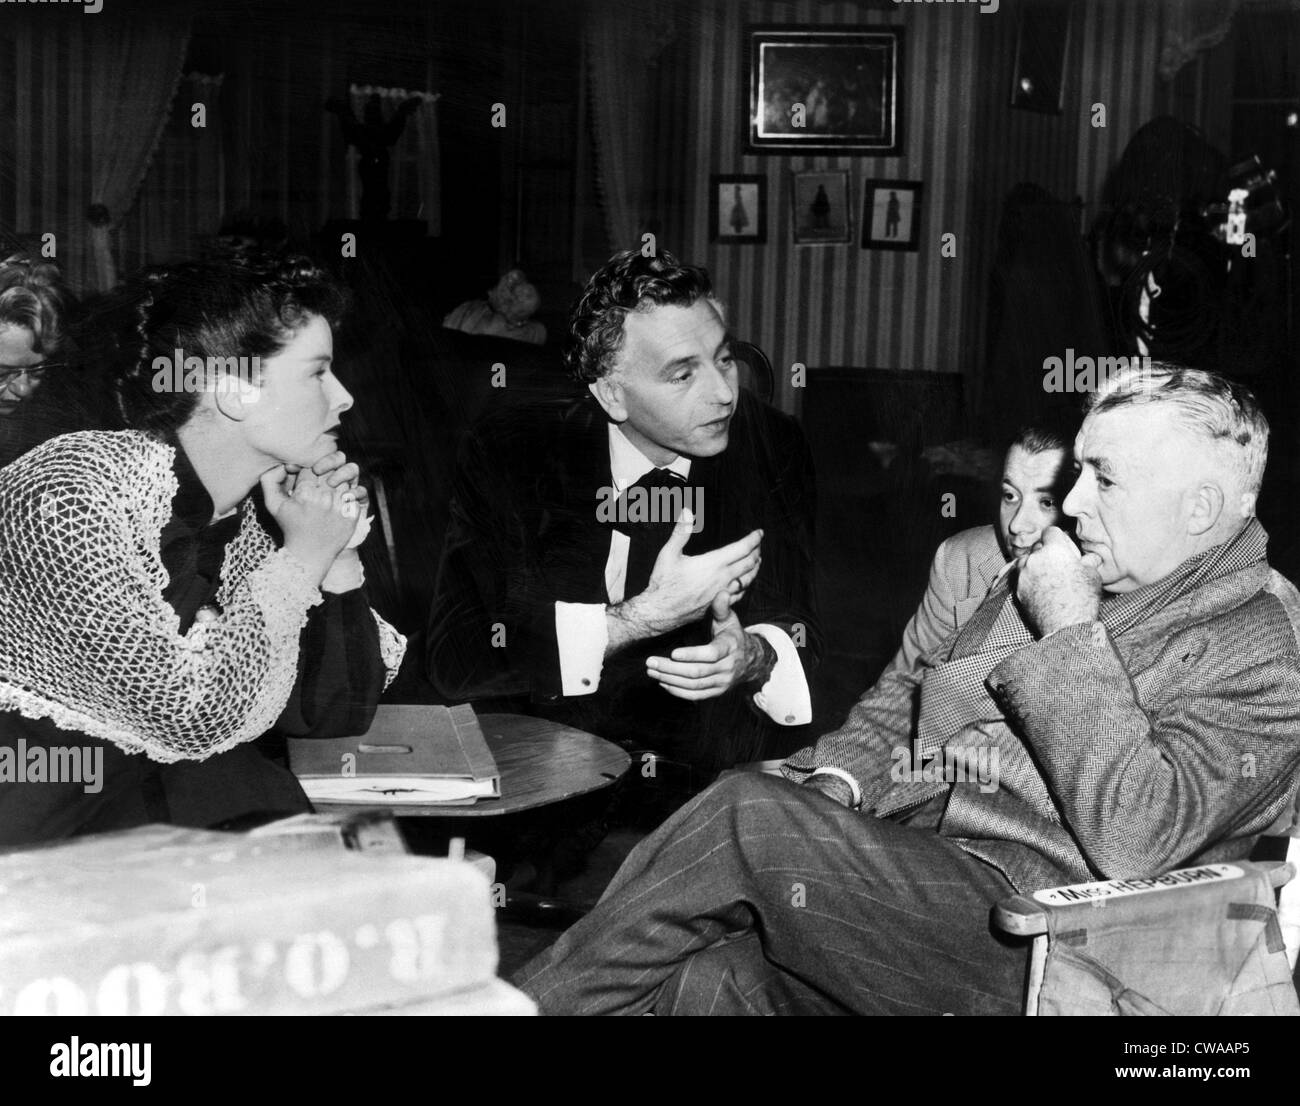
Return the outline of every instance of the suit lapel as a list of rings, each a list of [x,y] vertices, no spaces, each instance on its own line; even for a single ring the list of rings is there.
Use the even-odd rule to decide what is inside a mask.
[[[721,535],[724,529],[723,509],[725,505],[725,497],[722,490],[723,479],[722,468],[719,457],[693,459],[687,485],[694,489],[692,503],[698,515],[702,511],[702,526],[689,540],[685,549],[686,554],[696,555],[722,544]]]
[[[565,407],[557,417],[554,447],[548,456],[537,460],[547,473],[538,488],[539,523],[536,530],[542,568],[554,593],[561,601],[606,603],[604,572],[609,553],[610,529],[597,520],[598,492],[612,485],[606,424],[603,413],[592,404],[578,402]]]
[[[745,517],[748,513],[746,489],[752,488],[757,473],[763,471],[753,448],[752,416],[747,395],[742,395],[731,424],[727,449],[720,454],[693,460],[689,483],[699,489],[704,502],[704,524],[701,532],[694,535],[686,548],[686,553],[697,554],[735,541],[760,523],[760,514]]]
[[[992,549],[988,550],[975,569],[979,579],[984,583],[982,591],[986,594],[991,587],[998,573],[1002,570],[1006,563],[999,546],[995,544]]]

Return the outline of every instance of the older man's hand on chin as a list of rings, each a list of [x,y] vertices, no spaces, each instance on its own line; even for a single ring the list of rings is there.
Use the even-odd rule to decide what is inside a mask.
[[[1098,617],[1102,588],[1099,571],[1102,559],[1093,553],[1082,554],[1067,535],[1058,527],[1049,527],[1044,532],[1042,541],[1022,562],[1019,571],[1016,596],[1032,626],[1041,639],[1067,626],[1093,621]]]

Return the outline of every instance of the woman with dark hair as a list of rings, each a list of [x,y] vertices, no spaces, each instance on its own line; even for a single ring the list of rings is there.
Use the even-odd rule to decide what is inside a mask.
[[[296,780],[255,741],[266,732],[323,737],[364,731],[406,643],[367,606],[355,546],[364,534],[365,497],[357,468],[335,447],[340,418],[353,400],[332,372],[332,327],[345,303],[324,273],[303,260],[245,260],[186,264],[147,272],[130,289],[131,310],[108,372],[125,431],[81,431],[52,438],[0,471],[0,844],[13,845],[156,822],[209,826],[311,809]]]

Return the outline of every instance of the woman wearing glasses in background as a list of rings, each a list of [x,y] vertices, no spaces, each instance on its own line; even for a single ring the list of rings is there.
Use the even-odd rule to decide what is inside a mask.
[[[43,374],[63,346],[69,297],[62,286],[57,266],[35,263],[19,253],[0,261],[0,417],[10,416],[37,387]]]
[[[0,467],[7,464],[47,438],[75,429],[102,425],[105,402],[97,388],[89,386],[86,373],[69,371],[76,343],[71,333],[75,303],[61,281],[59,270],[54,264],[35,261],[20,253],[0,259]]]

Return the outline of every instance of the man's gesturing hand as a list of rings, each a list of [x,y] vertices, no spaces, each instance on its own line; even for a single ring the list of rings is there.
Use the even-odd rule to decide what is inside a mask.
[[[1020,567],[1016,594],[1029,619],[1041,638],[1069,625],[1096,620],[1100,605],[1101,581],[1097,571],[1101,559],[1094,554],[1081,555],[1071,540],[1058,527],[1049,527],[1044,533],[1042,543],[1023,560]]]
[[[670,659],[655,656],[647,659],[647,674],[675,697],[695,701],[721,696],[734,685],[753,678],[763,667],[764,652],[758,639],[745,631],[731,608],[732,600],[728,592],[720,591],[711,603],[712,639],[708,645],[674,649]]]
[[[730,544],[696,556],[687,556],[682,551],[691,534],[694,521],[692,513],[683,511],[657,558],[646,589],[626,605],[635,608],[635,617],[645,624],[653,635],[669,632],[702,616],[719,592],[730,591],[738,581],[738,591],[742,594],[756,576],[761,560],[760,544],[764,532],[757,530]]]

